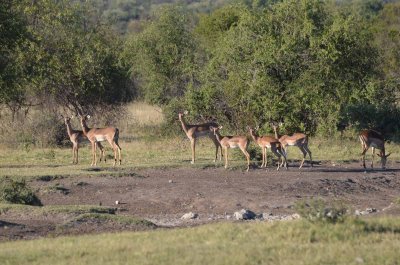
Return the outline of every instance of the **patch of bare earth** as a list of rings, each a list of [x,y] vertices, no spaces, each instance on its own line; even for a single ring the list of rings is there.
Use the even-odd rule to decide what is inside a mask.
[[[117,208],[116,215],[140,218],[148,220],[159,226],[166,227],[178,227],[202,224],[230,219],[234,212],[244,208],[249,209],[256,213],[289,214],[295,213],[294,204],[300,200],[319,197],[328,200],[340,200],[353,209],[377,208],[380,214],[400,214],[398,207],[394,207],[391,203],[400,197],[400,169],[368,170],[361,169],[359,163],[351,163],[333,166],[328,163],[300,169],[291,166],[288,170],[277,171],[271,167],[267,170],[254,168],[248,172],[218,168],[197,169],[199,168],[153,169],[139,170],[127,177],[99,177],[81,176],[77,179],[72,177],[47,181],[36,180],[29,183],[37,190],[43,205],[99,205]],[[4,240],[52,235],[69,234],[95,233],[108,231],[139,230],[154,228],[135,224],[129,224],[100,219],[81,221],[68,226],[62,225],[75,216],[51,215],[32,218],[29,213],[17,215],[2,213],[0,217],[0,240]],[[193,220],[181,220],[181,216],[189,212],[197,213],[198,217]]]

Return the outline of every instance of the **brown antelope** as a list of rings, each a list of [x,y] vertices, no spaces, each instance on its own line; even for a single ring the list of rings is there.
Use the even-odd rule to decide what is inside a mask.
[[[387,156],[385,153],[384,140],[383,136],[378,132],[374,130],[362,130],[359,135],[359,138],[361,142],[363,150],[361,155],[362,157],[363,167],[366,168],[365,161],[365,155],[370,146],[372,149],[372,157],[371,168],[373,168],[375,149],[376,148],[380,150],[380,154],[376,154],[381,157],[381,163],[382,169],[385,169],[387,158],[390,154],[390,152]]]
[[[280,160],[281,160],[283,156],[283,159],[286,170],[287,168],[286,154],[282,146],[282,145],[279,141],[279,140],[274,137],[268,136],[257,136],[255,132],[258,128],[255,129],[248,127],[250,134],[255,142],[261,147],[262,151],[262,161],[261,168],[263,167],[267,167],[267,148],[271,149],[271,150],[278,158],[278,165],[277,170],[279,170],[281,166]]]
[[[97,142],[101,142],[107,140],[113,149],[114,153],[114,161],[113,165],[115,166],[117,161],[117,151],[118,149],[119,161],[119,165],[121,165],[121,149],[118,143],[119,135],[119,129],[114,127],[98,128],[89,128],[86,123],[86,121],[91,115],[83,115],[85,116],[80,116],[81,124],[84,134],[88,139],[91,143],[92,147],[92,166],[97,164],[96,157],[96,150]]]
[[[291,136],[287,135],[284,135],[280,137],[278,136],[277,129],[278,125],[273,123],[272,125],[275,133],[275,137],[280,141],[287,157],[287,150],[288,146],[297,146],[303,154],[303,158],[301,163],[299,169],[301,169],[304,163],[307,154],[309,155],[310,159],[310,164],[312,168],[313,166],[312,160],[312,156],[311,152],[308,147],[308,137],[306,134],[302,133],[295,133]]]
[[[229,167],[228,166],[228,149],[230,148],[234,148],[239,147],[245,156],[247,160],[247,170],[245,171],[249,171],[250,160],[250,156],[248,152],[247,153],[247,149],[249,142],[248,138],[245,136],[222,136],[219,134],[219,130],[223,128],[221,127],[223,126],[217,127],[210,126],[209,129],[215,136],[217,140],[222,147],[225,151],[225,168]]]
[[[60,116],[63,117],[67,128],[67,131],[69,138],[73,145],[72,150],[73,154],[73,158],[72,163],[74,164],[78,164],[78,154],[79,144],[86,138],[83,132],[84,131],[76,130],[72,129],[71,122],[70,122],[72,117],[66,117]],[[106,159],[104,155],[104,149],[100,142],[96,142],[100,150],[100,162],[104,156],[104,161],[106,161]]]
[[[185,113],[180,113],[178,114],[179,120],[185,133],[189,139],[191,143],[192,156],[192,160],[191,163],[194,164],[195,162],[195,148],[196,140],[201,137],[208,137],[212,140],[215,145],[216,149],[214,162],[216,162],[218,154],[218,148],[220,148],[221,155],[220,158],[221,161],[222,157],[222,149],[220,144],[216,138],[213,132],[210,131],[210,126],[214,127],[218,127],[218,124],[214,122],[210,122],[202,124],[195,125],[187,124],[184,119],[184,115],[187,115],[187,111],[183,112]]]

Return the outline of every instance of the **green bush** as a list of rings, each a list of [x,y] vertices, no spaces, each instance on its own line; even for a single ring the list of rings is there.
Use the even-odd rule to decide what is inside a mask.
[[[339,202],[334,202],[329,205],[321,199],[314,199],[309,201],[301,201],[296,203],[295,207],[300,216],[305,219],[311,222],[322,222],[335,223],[342,222],[345,220],[348,209],[343,203]]]
[[[31,205],[35,205],[39,206],[42,205],[39,199],[32,190],[26,183],[24,180],[14,180],[6,178],[0,181],[0,202]]]

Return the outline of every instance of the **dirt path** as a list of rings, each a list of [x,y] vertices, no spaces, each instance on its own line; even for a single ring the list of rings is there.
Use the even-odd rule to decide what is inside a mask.
[[[228,219],[234,212],[244,208],[249,209],[257,213],[290,214],[295,212],[294,205],[296,201],[314,197],[319,197],[329,200],[341,200],[354,209],[375,208],[379,210],[383,209],[400,196],[400,169],[395,169],[368,171],[361,169],[359,163],[334,165],[330,164],[317,165],[313,168],[306,167],[301,170],[291,167],[288,171],[282,170],[278,172],[272,168],[266,169],[253,169],[248,172],[244,172],[240,170],[226,170],[222,168],[209,168],[205,169],[183,168],[160,170],[138,170],[135,177],[92,177],[82,176],[78,178],[68,178],[49,181],[34,181],[30,184],[39,191],[39,197],[44,205],[97,205],[110,206],[118,208],[117,214],[132,216],[148,219],[161,226],[184,226],[211,222]],[[35,220],[31,222],[22,216],[8,216],[4,213],[0,218],[4,222],[9,222],[15,231],[19,231],[22,239],[27,226],[42,225],[47,228],[52,223],[57,223],[57,220]],[[179,218],[186,212],[195,212],[200,216],[196,220],[184,221]],[[109,225],[103,231],[117,231],[128,229],[123,227]],[[56,192],[46,192],[53,186],[63,187]],[[46,235],[46,231],[37,233],[37,235]],[[400,214],[397,210],[388,213],[395,214]],[[114,205],[117,200],[123,204]],[[96,232],[102,232],[101,226]],[[0,229],[5,225],[0,224]]]

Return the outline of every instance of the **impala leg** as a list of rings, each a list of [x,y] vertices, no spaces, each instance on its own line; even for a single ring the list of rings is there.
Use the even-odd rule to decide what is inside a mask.
[[[225,169],[227,169],[228,165],[228,148],[225,147],[224,150],[225,148]]]
[[[299,148],[303,155],[303,158],[301,163],[299,169],[301,169],[304,163],[307,153],[304,149],[303,147],[299,147]]]
[[[373,168],[374,160],[375,152],[375,148],[373,147],[371,147],[372,151],[372,157],[371,168]]]
[[[79,149],[78,145],[78,143],[75,148],[75,163],[78,164],[78,147]]]
[[[284,155],[285,159],[285,161],[282,160],[281,163],[280,167],[282,167],[285,162],[286,164],[286,169],[287,167],[287,146],[285,147],[281,147],[282,153],[286,154]]]
[[[311,167],[313,167],[312,156],[312,154],[308,147],[308,145],[305,145],[304,147],[305,151],[309,154],[310,159],[310,163]]]
[[[246,149],[245,148],[241,148],[241,150],[245,156],[247,160],[247,167],[246,171],[249,171],[250,160],[250,156]]]
[[[94,164],[96,167],[97,163],[97,142],[95,142],[94,147]]]
[[[268,160],[268,151],[267,147],[264,146],[263,149],[264,147],[264,168],[267,168]]]
[[[365,155],[368,149],[366,149],[363,145],[363,151],[361,155],[362,161],[362,165],[365,169],[366,168],[365,161]]]
[[[95,155],[96,147],[95,149],[96,144],[95,142],[91,142],[92,148],[92,159],[91,166],[94,166],[95,164]]]
[[[265,159],[265,154],[264,147],[261,147],[262,153],[262,163],[260,167],[263,168],[264,167]]]
[[[75,144],[73,144],[72,151],[72,158],[73,156],[72,164],[75,164]]]
[[[191,164],[194,164],[195,162],[195,146],[196,140],[197,139],[193,138],[189,140],[191,141],[192,156],[192,159]]]
[[[116,145],[114,144],[113,148],[114,156],[114,161],[113,166],[115,166],[117,162],[117,149],[118,149]]]
[[[214,137],[210,137],[212,140],[216,148],[215,155],[214,164],[217,161],[218,157],[218,149],[220,148],[220,144],[216,138]],[[220,161],[222,158],[222,150],[221,148],[221,152]]]

